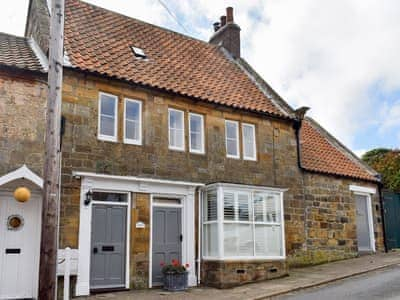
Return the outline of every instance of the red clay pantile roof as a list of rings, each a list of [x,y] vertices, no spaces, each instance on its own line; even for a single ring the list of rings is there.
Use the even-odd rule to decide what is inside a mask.
[[[376,177],[377,173],[365,165],[352,153],[327,132],[316,122],[310,118],[306,118],[303,122],[300,132],[301,158],[301,163],[303,168],[310,171],[320,172],[328,174],[345,176],[360,179],[372,181],[379,181]]]
[[[28,39],[23,37],[19,37],[3,33],[0,33],[0,65],[4,65],[9,67],[13,67],[21,69],[25,69],[33,71],[45,72],[38,58],[33,51],[31,47]]]
[[[287,112],[287,107],[279,105],[264,93],[244,71],[217,46],[165,29],[94,6],[78,0],[67,0],[65,10],[65,50],[72,67],[85,71],[93,72],[112,77],[148,86],[218,104],[265,113],[281,117],[292,118],[291,112]],[[132,51],[131,46],[142,48],[149,59],[136,59]]]

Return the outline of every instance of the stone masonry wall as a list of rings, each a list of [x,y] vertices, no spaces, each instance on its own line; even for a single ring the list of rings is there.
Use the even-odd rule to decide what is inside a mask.
[[[46,108],[47,86],[45,80],[41,82],[41,78],[33,76],[29,73],[17,75],[17,72],[8,73],[0,70],[0,176],[1,176],[20,167],[25,164],[33,171],[39,175],[43,173],[45,113]]]
[[[295,135],[290,123],[285,121],[270,119],[247,113],[194,102],[190,100],[157,93],[112,80],[83,75],[67,69],[64,74],[62,115],[66,118],[66,130],[63,139],[61,225],[60,247],[76,247],[78,242],[80,181],[72,178],[72,171],[84,171],[120,175],[127,175],[208,183],[217,181],[288,188],[284,198],[285,215],[290,215],[290,219],[285,224],[289,251],[304,243],[304,219],[301,177],[297,164]],[[205,115],[205,133],[206,155],[191,154],[188,150],[184,152],[168,150],[168,106],[184,110],[186,114],[191,111]],[[232,119],[256,124],[257,162],[226,158],[225,151],[225,119]],[[106,92],[119,96],[118,117],[118,142],[106,142],[97,140],[98,108],[99,92]],[[123,97],[137,99],[143,101],[143,146],[124,144],[122,136],[123,114]],[[186,129],[186,149],[188,149],[188,138]]]
[[[319,174],[305,173],[304,178],[305,206],[305,220],[306,220],[304,233],[306,242],[303,249],[299,249],[292,254],[288,259],[290,266],[299,266],[320,263],[353,257],[358,255],[356,220],[356,206],[354,193],[349,190],[349,185],[356,185],[375,188],[378,192],[377,185],[372,183]],[[379,198],[376,193],[372,198],[372,207],[374,223],[374,231],[377,251],[384,251],[383,240],[382,219],[380,213],[380,207]]]
[[[149,259],[150,227],[150,194],[134,193],[132,199],[131,219],[130,258],[130,282],[131,288],[147,288],[149,285]],[[136,228],[135,224],[139,221],[145,223],[145,228]]]

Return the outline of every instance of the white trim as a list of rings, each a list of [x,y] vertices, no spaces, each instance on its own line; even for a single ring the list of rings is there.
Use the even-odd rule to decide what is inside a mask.
[[[370,243],[371,249],[359,248],[357,249],[360,251],[369,251],[376,252],[375,238],[374,231],[373,212],[372,207],[372,203],[371,194],[369,193],[359,192],[355,192],[355,195],[365,196],[367,211],[368,223],[369,231]]]
[[[184,111],[172,108],[168,108],[168,148],[171,150],[181,151],[185,151],[185,115]],[[170,129],[171,131],[170,122],[170,112],[173,111],[180,113],[181,115],[182,113],[182,147],[172,146],[171,147],[170,134]]]
[[[376,189],[375,188],[359,186],[355,185],[350,185],[349,187],[350,191],[356,192],[359,193],[363,193],[370,194],[372,195],[376,193]]]
[[[190,112],[189,115],[189,150],[191,153],[200,154],[205,154],[205,143],[204,124],[204,116],[201,114],[194,113]],[[201,137],[201,148],[200,150],[196,149],[192,149],[191,138],[191,116],[200,117],[201,123],[201,129],[200,127],[201,133],[200,131]]]
[[[226,156],[229,158],[240,159],[239,134],[239,122],[237,121],[229,120],[225,120],[225,136],[226,152]],[[229,123],[234,124],[236,127],[236,147],[237,155],[232,155],[228,153],[228,146],[227,139],[228,141],[227,134],[227,124]]]
[[[43,179],[37,175],[33,172],[24,164],[23,166],[18,169],[0,177],[0,186],[4,185],[15,180],[22,179],[26,179],[32,182],[36,185],[42,189],[43,187]]]
[[[118,132],[118,96],[111,94],[103,92],[99,92],[98,109],[98,139],[104,141],[117,142]],[[102,95],[107,96],[114,98],[114,136],[105,135],[100,133],[101,127],[101,115]]]
[[[38,59],[42,67],[45,72],[48,72],[49,66],[48,60],[47,58],[41,49],[38,45],[32,35],[28,40],[29,45],[30,45],[32,50]]]
[[[194,198],[195,192],[195,188],[192,188],[187,194],[178,196],[177,195],[161,193],[152,193],[150,196],[150,234],[149,257],[149,287],[153,288],[152,279],[152,245],[153,213],[153,207],[175,207],[181,209],[181,233],[183,237],[181,253],[182,263],[189,263],[190,267],[189,270],[189,286],[197,286],[197,281],[195,269],[195,214]],[[153,200],[157,197],[165,197],[179,199],[181,200],[182,205],[156,205]]]
[[[125,176],[118,176],[81,172],[73,172],[74,176],[81,176],[80,209],[79,236],[79,246],[78,275],[76,285],[76,296],[82,296],[89,295],[90,291],[90,258],[91,250],[90,246],[91,228],[91,204],[85,207],[84,202],[88,190],[94,190],[142,193],[161,195],[172,197],[184,197],[184,207],[182,213],[184,217],[183,221],[184,239],[191,242],[186,243],[182,256],[191,266],[189,273],[189,286],[196,286],[195,261],[195,249],[194,236],[195,232],[194,203],[194,194],[196,187],[203,186],[203,184],[186,182],[153,179]],[[152,212],[150,207],[150,222],[152,222]],[[150,226],[150,240],[152,237],[152,231]],[[122,205],[126,203],[115,202]],[[150,202],[153,200],[150,195]],[[131,199],[128,204],[131,205]],[[149,274],[151,277],[151,268]],[[130,213],[130,206],[128,208]]]
[[[124,98],[124,114],[123,119],[124,125],[123,123],[124,135],[124,143],[128,144],[137,145],[142,145],[142,101],[128,98]],[[139,127],[139,138],[135,140],[136,139],[130,139],[126,137],[127,130],[126,125],[127,124],[126,111],[127,102],[131,102],[135,103],[139,105],[139,121],[138,119]],[[133,121],[135,120],[131,120],[129,121]]]
[[[254,124],[246,123],[242,123],[242,142],[243,154],[243,158],[244,160],[257,161],[257,156],[256,139],[256,133],[255,126]],[[253,136],[253,150],[254,148],[253,156],[246,156],[245,153],[245,142],[244,127],[247,127],[245,126],[252,128]]]
[[[206,260],[217,260],[215,261],[232,260],[238,261],[245,260],[282,260],[286,259],[285,234],[284,207],[283,194],[287,189],[274,188],[242,185],[219,183],[206,186],[205,190],[217,190],[217,221],[206,221],[202,220],[201,228],[203,228],[205,224],[217,223],[218,241],[218,252],[217,256],[203,256],[202,258]],[[254,251],[256,251],[255,243],[256,243],[254,232],[254,226],[260,224],[264,225],[279,226],[281,230],[280,245],[282,255],[270,256],[224,256],[224,223],[241,224],[248,224],[253,226],[253,233]],[[253,217],[251,221],[234,221],[224,220],[224,188],[229,192],[234,193],[235,205],[237,205],[237,194],[248,194],[249,198],[248,201],[254,201],[253,197],[254,193],[261,192],[271,192],[278,196],[279,196],[280,208],[280,222],[256,222],[254,218],[254,209],[251,205],[251,209]],[[205,238],[203,233],[203,239]]]
[[[280,188],[261,186],[256,186],[240,184],[226,183],[214,183],[206,186],[207,190],[208,189],[221,186],[227,188],[233,189],[239,191],[247,190],[250,191],[264,191],[281,192],[285,192],[289,190],[288,188]]]
[[[127,211],[126,230],[126,236],[125,240],[126,244],[125,265],[125,288],[129,289],[130,283],[130,263],[129,265],[130,259],[130,246],[131,214],[131,193],[127,192],[118,192],[110,190],[97,189],[93,189],[92,191],[107,192],[119,193],[127,195],[127,202],[123,202],[101,201],[91,201],[90,206],[93,212],[93,205],[116,205],[126,207]],[[91,242],[91,236],[90,238],[90,244]],[[89,226],[91,227],[92,222]]]
[[[133,181],[147,183],[165,184],[170,185],[193,186],[204,186],[204,184],[202,183],[182,181],[178,181],[158,179],[140,177],[132,176],[124,176],[112,175],[102,174],[87,172],[73,171],[72,173],[74,177],[86,177],[95,179],[96,178],[117,180],[128,181]]]

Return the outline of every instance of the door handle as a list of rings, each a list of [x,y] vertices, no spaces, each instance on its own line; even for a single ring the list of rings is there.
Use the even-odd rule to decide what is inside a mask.
[[[98,253],[98,248],[96,247],[93,248],[93,252],[94,254]]]
[[[181,233],[179,238],[180,240],[181,243],[183,240],[183,235]]]

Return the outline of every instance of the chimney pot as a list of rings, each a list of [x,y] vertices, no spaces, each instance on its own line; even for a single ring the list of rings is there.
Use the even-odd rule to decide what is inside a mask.
[[[220,21],[221,25],[220,23],[221,27],[222,27],[226,25],[227,17],[226,16],[222,16],[220,17]]]
[[[234,22],[233,13],[233,7],[227,7],[226,10],[226,22],[228,23],[232,23]]]
[[[214,32],[218,31],[221,26],[220,22],[216,22],[213,24],[214,30]]]

